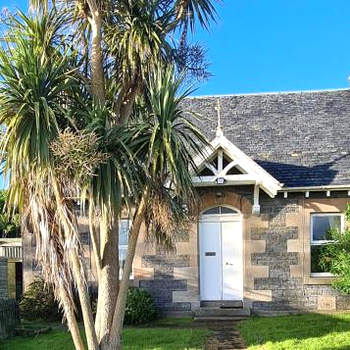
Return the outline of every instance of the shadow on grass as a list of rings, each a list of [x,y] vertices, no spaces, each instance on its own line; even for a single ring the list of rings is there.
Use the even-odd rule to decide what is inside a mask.
[[[258,349],[263,344],[265,349],[306,349],[329,350],[333,349],[342,350],[350,350],[350,313],[320,314],[311,314],[307,314],[278,317],[254,317],[241,323],[239,327],[242,336],[247,346]]]
[[[123,349],[128,350],[173,350],[186,349],[193,350],[202,349],[203,345],[209,334],[206,329],[197,329],[193,327],[191,319],[160,319],[148,325],[141,325],[137,327],[125,327],[123,331]],[[70,335],[67,331],[64,326],[56,323],[46,324],[52,326],[53,330],[49,333],[40,335],[36,337],[23,337],[17,336],[6,340],[0,341],[0,350],[75,350]],[[43,324],[32,322],[27,324],[40,327]]]

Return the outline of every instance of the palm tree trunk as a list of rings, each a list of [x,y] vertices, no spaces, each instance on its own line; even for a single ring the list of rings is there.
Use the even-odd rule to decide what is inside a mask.
[[[108,340],[112,324],[113,316],[118,293],[119,279],[119,274],[118,227],[118,220],[110,220],[110,213],[104,213],[102,216],[100,225],[102,266],[101,269],[98,290],[98,301],[95,326],[100,345],[103,346]]]
[[[102,46],[102,35],[101,30],[102,24],[102,20],[100,12],[95,0],[87,0],[90,10],[91,14],[91,18],[89,20],[91,27],[92,37],[91,60],[91,76],[92,92],[97,101],[101,106],[105,104],[105,96],[104,73],[103,67]]]
[[[67,320],[68,328],[71,334],[73,340],[74,346],[76,350],[85,350],[85,349],[80,332],[74,311],[74,308],[68,295],[66,291],[63,287],[59,287],[59,294],[62,304],[65,316]]]
[[[94,326],[94,321],[87,286],[83,277],[83,267],[82,267],[77,253],[74,250],[71,254],[71,258],[73,270],[74,277],[76,281],[81,307],[83,318],[86,337],[89,350],[98,350],[99,346]]]
[[[95,219],[96,219],[95,214],[95,207],[91,198],[90,197],[89,204],[89,227],[91,238],[94,257],[97,275],[97,282],[100,280],[100,276],[101,272],[102,264],[100,252],[100,243],[98,235],[98,232],[96,232]]]
[[[126,124],[128,121],[132,113],[134,103],[140,89],[140,75],[136,72],[132,75],[134,76],[131,82],[125,83],[125,85],[122,89],[120,93],[121,94],[118,98],[118,109],[117,113],[119,114],[119,120],[120,124]]]
[[[122,344],[121,337],[125,312],[127,293],[129,285],[129,280],[132,269],[132,265],[135,254],[138,239],[141,226],[144,221],[144,219],[149,191],[148,186],[145,188],[133,221],[129,236],[128,244],[128,248],[126,260],[124,267],[122,280],[120,284],[120,287],[114,313],[112,326],[108,344],[109,345],[102,350],[118,350],[122,348]]]

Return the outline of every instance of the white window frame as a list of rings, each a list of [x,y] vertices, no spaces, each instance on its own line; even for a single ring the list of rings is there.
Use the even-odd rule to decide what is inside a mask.
[[[314,246],[318,246],[330,244],[336,242],[333,240],[314,240],[313,237],[313,219],[316,217],[338,216],[341,218],[341,225],[340,229],[342,233],[344,230],[344,222],[345,224],[344,214],[339,212],[330,212],[328,213],[313,213],[311,214],[310,223],[310,262],[311,260],[311,253],[312,255],[311,247]],[[312,272],[311,269],[311,263],[310,265],[310,273],[311,277],[331,277],[335,276],[332,273],[328,272]]]
[[[127,252],[128,246],[128,244],[122,244],[121,246],[119,238],[118,239],[118,248],[119,266],[119,278],[121,281],[122,277],[122,273],[123,273],[122,269],[120,265],[120,253],[121,249],[126,249],[126,253]],[[119,226],[118,233],[120,237],[119,229],[120,230],[121,225],[122,221],[128,221],[128,224],[129,232],[131,227],[132,221],[130,218],[121,218],[118,223]],[[134,279],[134,277],[133,268],[130,275],[130,279]]]
[[[226,205],[216,205],[207,208],[200,214],[203,216],[231,216],[240,215],[240,212],[236,209],[230,206]],[[209,210],[213,209],[215,208],[219,208],[219,213],[211,213],[207,214],[206,212]],[[222,213],[222,209],[223,207],[229,209],[233,211],[234,212],[226,213]]]

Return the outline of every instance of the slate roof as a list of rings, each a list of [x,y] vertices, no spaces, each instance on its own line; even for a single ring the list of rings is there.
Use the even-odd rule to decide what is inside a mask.
[[[199,97],[189,98],[185,101],[185,109],[200,113],[200,126],[210,141],[214,138],[217,125],[217,113],[215,109],[219,98],[221,102],[221,121],[224,133],[227,138],[266,170],[286,187],[298,187],[336,185],[350,185],[350,89],[335,90],[235,95]]]

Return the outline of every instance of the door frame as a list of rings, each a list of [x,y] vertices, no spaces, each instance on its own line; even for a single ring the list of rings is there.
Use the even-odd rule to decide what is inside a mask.
[[[244,248],[243,225],[243,216],[241,212],[236,208],[230,205],[223,204],[219,204],[208,207],[201,211],[198,218],[197,225],[197,239],[198,245],[197,243],[198,255],[198,280],[199,300],[202,301],[201,294],[202,296],[201,287],[201,265],[200,230],[200,223],[208,223],[235,222],[239,222],[240,224],[241,243],[242,273],[242,277],[243,281],[242,286],[242,299],[243,301],[244,289]],[[236,214],[231,213],[229,214],[203,214],[206,210],[217,207],[226,207],[232,209],[238,213]],[[222,260],[222,253],[221,258]],[[221,236],[220,239],[221,242]]]

